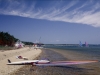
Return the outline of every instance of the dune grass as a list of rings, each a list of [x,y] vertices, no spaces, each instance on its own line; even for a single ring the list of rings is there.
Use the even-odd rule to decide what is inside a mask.
[[[0,46],[0,50],[11,50],[16,48],[9,46]]]

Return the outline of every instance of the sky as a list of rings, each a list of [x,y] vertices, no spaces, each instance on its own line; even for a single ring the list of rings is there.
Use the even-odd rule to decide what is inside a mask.
[[[7,32],[14,36],[22,41],[38,42],[40,42],[46,44],[77,44],[81,41],[84,44],[86,42],[89,44],[100,44],[100,0],[0,0],[0,31]]]

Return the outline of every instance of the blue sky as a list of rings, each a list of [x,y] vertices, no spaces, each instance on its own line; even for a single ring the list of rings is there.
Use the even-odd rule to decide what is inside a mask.
[[[83,43],[85,43],[85,41],[90,44],[100,44],[100,0],[0,0],[0,31],[8,32],[13,35],[17,38],[21,40],[21,41],[25,41],[38,42],[40,37],[41,37],[40,42],[47,44],[78,44],[80,40]]]

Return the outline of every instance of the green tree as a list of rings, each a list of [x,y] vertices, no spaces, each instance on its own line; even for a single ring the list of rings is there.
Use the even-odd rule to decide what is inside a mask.
[[[13,46],[16,41],[20,39],[15,38],[12,34],[11,36],[8,32],[0,32],[0,45],[4,46],[7,45],[9,46]]]

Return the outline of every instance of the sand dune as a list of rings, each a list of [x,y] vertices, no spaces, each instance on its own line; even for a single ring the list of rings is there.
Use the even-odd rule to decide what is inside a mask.
[[[8,59],[9,59],[13,62],[17,61],[21,61],[24,59],[16,59],[16,56],[20,55],[24,57],[27,57],[29,59],[33,59],[37,57],[37,55],[38,57],[41,52],[41,50],[39,49],[36,50],[33,48],[30,49],[29,47],[27,47],[23,48],[14,50],[2,51],[4,52],[0,51],[0,75],[8,75],[13,72],[22,67],[21,65],[14,65],[16,66],[12,65],[5,65],[8,63],[7,60]]]

